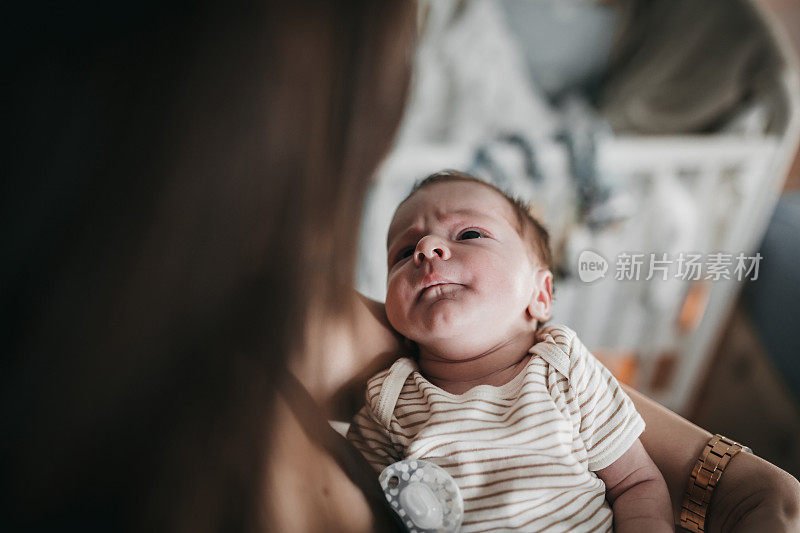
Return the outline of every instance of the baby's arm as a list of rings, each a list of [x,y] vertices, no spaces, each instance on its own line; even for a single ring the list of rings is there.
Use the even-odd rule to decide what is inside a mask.
[[[573,331],[566,327],[553,325],[543,328],[540,336],[547,344],[542,344],[542,350],[554,344],[567,354],[569,367],[567,395],[569,403],[578,407],[570,413],[587,451],[588,467],[605,482],[607,499],[612,506],[615,531],[646,531],[650,533],[675,530],[667,486],[659,471],[644,449],[639,438],[644,429],[644,422],[636,411],[632,402],[622,390],[614,377],[584,346]],[[558,365],[558,357],[551,356],[554,365]]]
[[[669,494],[664,478],[645,450],[640,440],[636,439],[632,446],[621,456],[609,466],[595,472],[606,485],[606,497],[613,509],[614,530],[618,533],[646,531],[652,533],[674,531],[673,519]]]

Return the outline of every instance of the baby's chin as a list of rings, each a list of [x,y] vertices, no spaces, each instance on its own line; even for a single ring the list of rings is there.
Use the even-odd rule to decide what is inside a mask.
[[[446,339],[428,340],[424,342],[419,342],[415,341],[417,348],[417,354],[423,357],[428,357],[450,362],[460,362],[474,359],[487,351],[487,346],[481,343],[477,343],[469,342],[463,339]]]
[[[399,331],[419,344],[431,344],[445,342],[457,342],[470,336],[480,324],[480,320],[475,319],[468,310],[450,301],[442,301],[428,308],[418,310],[408,317],[403,325],[406,332]]]

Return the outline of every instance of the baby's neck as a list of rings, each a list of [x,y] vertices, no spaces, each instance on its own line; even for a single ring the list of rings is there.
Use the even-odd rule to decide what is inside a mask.
[[[432,383],[442,389],[453,394],[461,394],[478,385],[500,386],[506,384],[522,371],[530,358],[529,351],[535,340],[531,337],[530,339],[517,339],[496,347],[472,357],[455,359],[431,351],[420,345],[419,367],[422,374]]]

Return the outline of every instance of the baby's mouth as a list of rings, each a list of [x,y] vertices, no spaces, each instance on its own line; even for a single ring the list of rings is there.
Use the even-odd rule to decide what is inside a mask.
[[[418,300],[427,297],[445,297],[453,293],[459,284],[448,282],[440,282],[424,287],[420,292],[418,296]]]
[[[442,296],[451,292],[460,284],[452,282],[451,280],[433,272],[430,272],[420,280],[420,287],[417,294],[416,300],[419,301],[424,297],[435,296]]]

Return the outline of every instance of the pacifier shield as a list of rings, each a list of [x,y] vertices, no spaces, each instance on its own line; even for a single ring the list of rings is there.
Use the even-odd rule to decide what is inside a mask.
[[[416,459],[407,459],[389,465],[380,473],[379,480],[387,500],[395,511],[401,518],[410,532],[453,533],[458,531],[463,517],[463,502],[459,488],[451,476],[443,469],[432,462]]]

